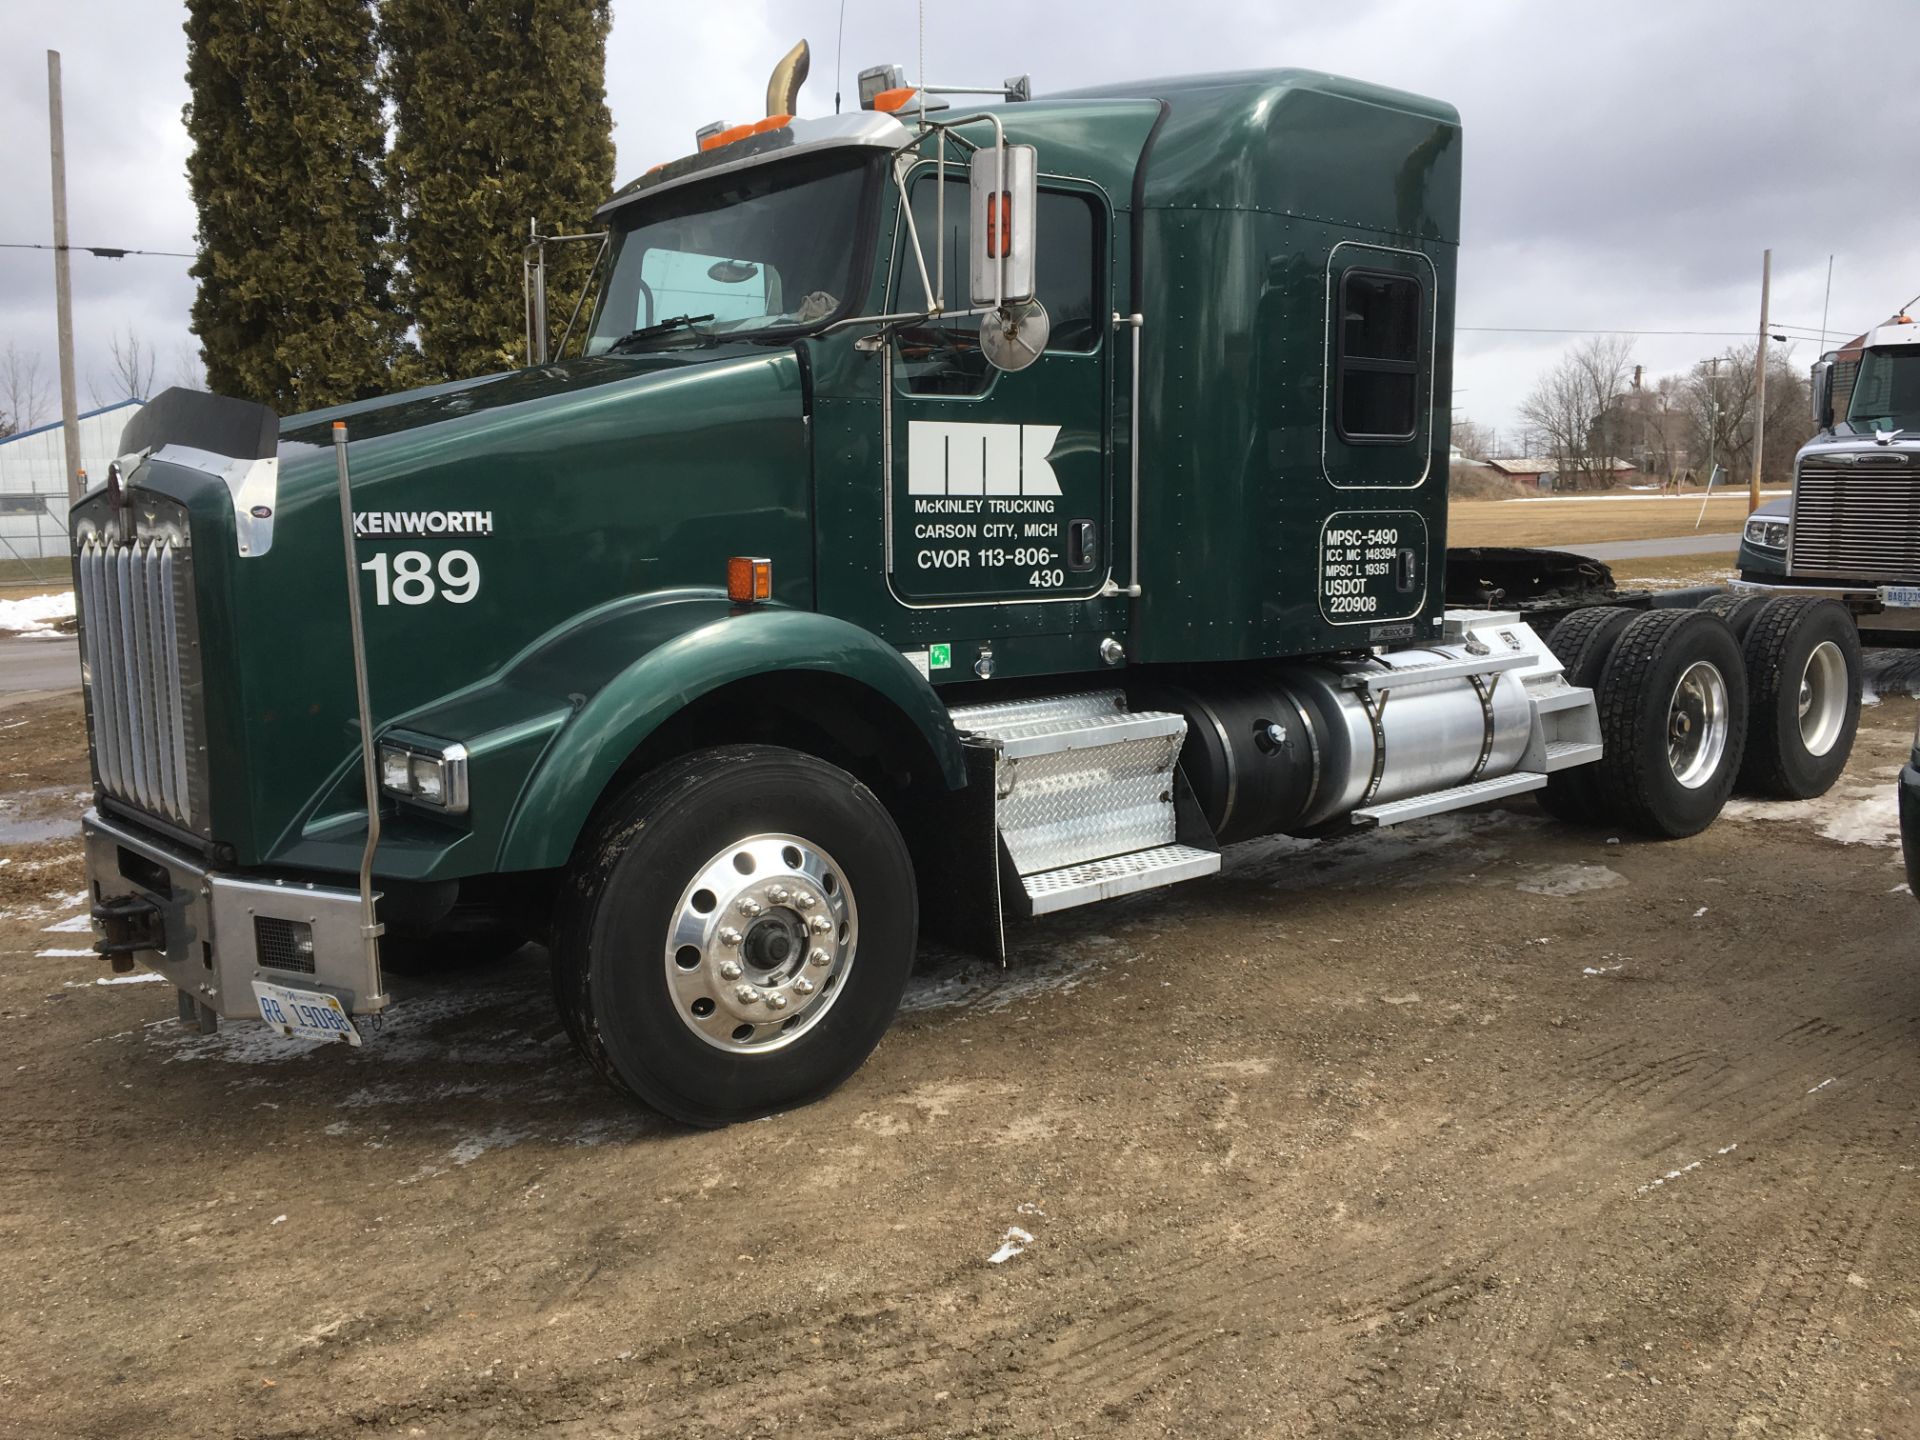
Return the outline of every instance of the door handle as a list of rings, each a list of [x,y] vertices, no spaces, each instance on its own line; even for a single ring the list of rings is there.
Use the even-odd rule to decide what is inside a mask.
[[[1094,528],[1094,522],[1090,519],[1077,519],[1070,522],[1067,546],[1067,563],[1070,570],[1083,572],[1093,569],[1097,562],[1097,545]]]

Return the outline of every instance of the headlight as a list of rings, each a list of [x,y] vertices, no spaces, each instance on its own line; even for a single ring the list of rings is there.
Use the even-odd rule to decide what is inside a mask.
[[[1788,540],[1789,522],[1756,516],[1746,521],[1744,533],[1747,543],[1766,549],[1785,550]]]
[[[468,807],[468,757],[464,745],[389,735],[379,745],[380,787],[387,793],[448,813],[464,813]]]

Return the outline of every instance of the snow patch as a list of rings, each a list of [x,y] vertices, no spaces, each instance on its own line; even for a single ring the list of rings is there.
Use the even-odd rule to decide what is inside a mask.
[[[1628,883],[1625,877],[1605,866],[1579,863],[1557,865],[1537,865],[1525,867],[1527,875],[1516,883],[1515,889],[1528,893],[1559,898],[1615,888]]]
[[[132,974],[100,977],[90,982],[64,981],[66,988],[91,988],[95,986],[115,986],[150,983],[167,983],[167,977],[158,973],[145,972]],[[40,954],[90,955],[94,952],[48,951]]]
[[[1738,1141],[1718,1149],[1712,1154],[1670,1171],[1639,1187],[1636,1191],[1636,1195],[1646,1194],[1704,1166],[1711,1159],[1727,1155],[1738,1148]]]
[[[1825,795],[1808,801],[1729,800],[1722,815],[1735,821],[1796,824],[1812,828],[1818,835],[1841,844],[1896,848],[1900,845],[1897,787],[1891,784],[1863,784],[1850,782],[1837,785]]]
[[[12,632],[23,638],[54,638],[62,633],[55,626],[55,622],[74,619],[75,613],[75,597],[71,590],[11,600],[0,600],[0,631]]]
[[[457,1166],[468,1165],[490,1150],[509,1148],[533,1137],[534,1131],[500,1125],[483,1132],[468,1136],[456,1144],[448,1153],[448,1158]]]
[[[987,1259],[987,1263],[996,1265],[1001,1264],[1025,1251],[1027,1247],[1033,1243],[1035,1236],[1018,1226],[1009,1226],[1001,1244]]]

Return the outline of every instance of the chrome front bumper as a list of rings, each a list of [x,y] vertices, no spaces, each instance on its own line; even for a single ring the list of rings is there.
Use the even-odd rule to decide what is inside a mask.
[[[334,993],[350,1014],[372,1014],[387,1007],[378,961],[362,943],[359,897],[355,890],[292,882],[249,879],[211,872],[200,862],[90,808],[82,822],[96,935],[106,941],[109,928],[101,913],[118,909],[138,917],[139,932],[156,943],[130,952],[133,959],[158,972],[206,1010],[225,1018],[260,1018],[252,980]],[[311,931],[311,955],[284,942],[301,925]]]
[[[1778,584],[1734,579],[1729,588],[1738,593],[1774,597],[1801,597],[1833,600],[1847,606],[1866,629],[1878,631],[1920,631],[1920,608],[1884,605],[1877,586],[1862,584],[1838,584],[1822,585],[1791,581],[1784,581]]]

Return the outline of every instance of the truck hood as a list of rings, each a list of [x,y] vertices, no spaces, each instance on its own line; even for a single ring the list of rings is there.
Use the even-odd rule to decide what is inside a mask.
[[[465,419],[493,411],[614,385],[645,387],[650,379],[749,355],[767,356],[770,346],[738,343],[581,358],[420,388],[282,418],[280,434],[283,441],[330,445],[332,422],[347,421],[351,440],[371,439]]]

